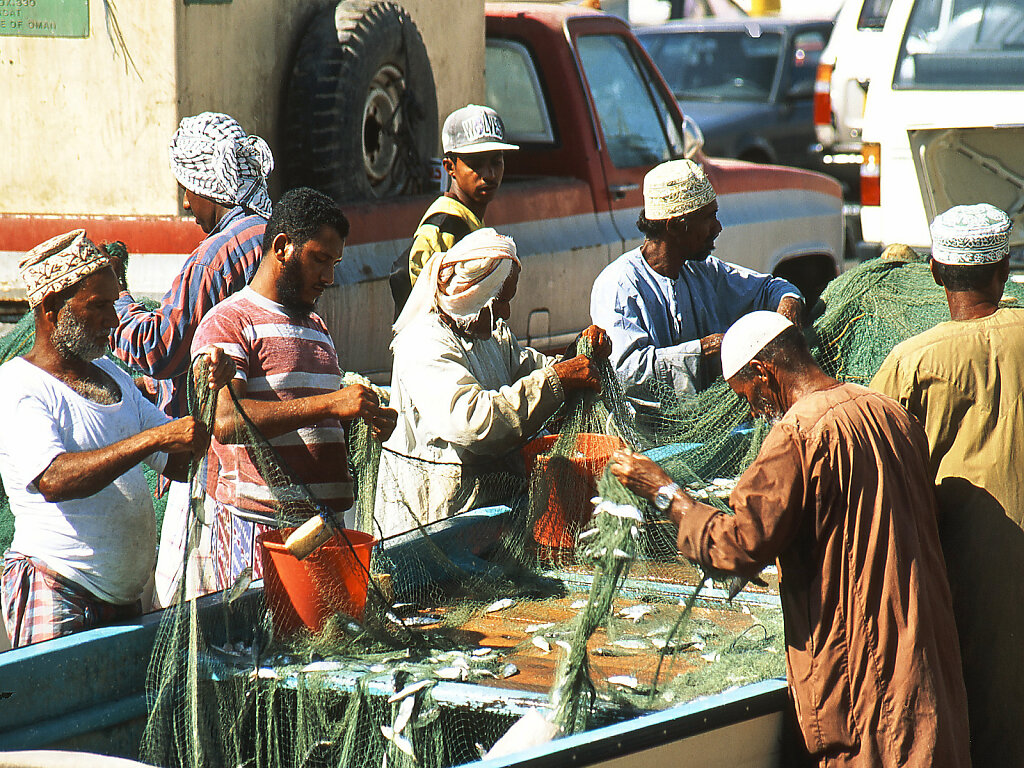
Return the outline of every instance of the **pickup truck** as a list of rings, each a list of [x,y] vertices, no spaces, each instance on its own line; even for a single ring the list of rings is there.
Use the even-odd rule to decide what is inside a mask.
[[[514,237],[525,265],[510,324],[520,338],[542,350],[559,350],[589,323],[589,291],[595,277],[606,264],[641,241],[634,223],[642,204],[643,175],[656,164],[689,153],[702,163],[718,193],[723,231],[716,250],[719,258],[787,278],[799,286],[811,302],[842,268],[843,230],[841,189],[834,180],[813,172],[705,157],[698,147],[685,147],[684,118],[658,70],[620,18],[570,6],[520,3],[486,6],[487,102],[503,116],[507,137],[522,148],[507,155],[505,183],[487,213],[487,223]],[[318,309],[333,334],[345,367],[384,382],[389,378],[392,305],[387,278],[392,263],[406,247],[433,194],[351,202],[342,205],[353,226],[334,286],[322,296]],[[82,225],[95,240],[124,239],[133,255],[128,280],[136,295],[161,296],[201,234],[189,218],[80,218],[0,215],[0,256],[0,285],[15,286],[0,298],[17,298],[16,255],[49,236]]]

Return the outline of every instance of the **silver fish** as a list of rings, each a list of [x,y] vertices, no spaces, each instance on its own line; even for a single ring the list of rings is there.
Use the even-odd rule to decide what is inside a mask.
[[[544,637],[540,636],[537,636],[532,639],[532,644],[541,650],[545,653],[550,653],[551,647],[548,641]]]
[[[388,698],[388,703],[392,704],[402,700],[434,684],[434,680],[424,679],[408,685]]]
[[[486,656],[492,653],[492,648],[488,647],[481,647],[473,650],[472,652],[472,656],[477,657],[481,657]]]
[[[491,613],[504,610],[515,605],[515,601],[509,598],[502,598],[492,603],[485,608],[485,613]]]
[[[300,672],[306,673],[335,671],[341,668],[342,664],[336,661],[318,661],[305,665]]]
[[[638,688],[638,681],[636,677],[629,675],[618,675],[607,678],[607,681],[612,684],[634,689],[634,690]]]
[[[397,734],[402,732],[411,718],[416,702],[416,697],[410,696],[402,700],[393,726],[394,732]]]
[[[444,680],[461,681],[466,679],[467,673],[466,668],[451,666],[449,667],[443,667],[436,670],[435,671],[436,676]]]
[[[416,762],[414,751],[410,740],[401,734],[386,726],[380,726],[381,733],[385,738],[396,746],[400,750],[412,758],[413,762]]]
[[[502,668],[501,673],[501,677],[505,679],[509,678],[519,673],[519,669],[516,665],[512,663],[508,663]]]

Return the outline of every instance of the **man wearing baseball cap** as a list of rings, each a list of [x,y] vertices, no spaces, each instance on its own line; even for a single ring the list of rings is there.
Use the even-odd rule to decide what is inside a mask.
[[[931,268],[935,282],[943,288],[952,318],[898,345],[886,359],[870,385],[900,401],[924,426],[941,514],[940,528],[961,642],[970,716],[972,758],[974,765],[1024,765],[1024,699],[1024,665],[1020,660],[1024,629],[1024,488],[1021,469],[1024,456],[1024,309],[999,304],[1009,272],[1009,240],[1013,222],[1003,211],[989,204],[954,206],[932,221]]]
[[[504,125],[498,114],[490,107],[470,104],[451,113],[445,120],[442,131],[443,165],[449,180],[449,188],[427,210],[420,222],[407,255],[403,254],[396,263],[391,278],[391,287],[396,306],[395,318],[399,315],[421,271],[434,253],[445,252],[468,233],[482,228],[485,211],[500,187],[504,172],[504,151],[520,148],[504,141]]]
[[[722,371],[732,389],[746,398],[754,412],[775,421],[754,461],[739,479],[730,497],[731,514],[694,500],[650,458],[624,450],[612,455],[611,473],[678,525],[678,551],[707,568],[751,578],[772,561],[777,562],[785,627],[787,674],[796,716],[807,749],[822,767],[970,766],[967,709],[956,628],[936,520],[937,513],[923,429],[897,402],[860,385],[838,382],[818,368],[799,329],[776,312],[756,311],[741,317],[725,334],[721,344]]]
[[[701,166],[687,159],[665,162],[646,174],[643,186],[644,206],[636,225],[646,238],[640,247],[623,254],[604,269],[594,282],[591,298],[592,323],[608,330],[613,346],[611,360],[633,404],[657,410],[665,394],[688,395],[707,387],[718,375],[718,352],[723,332],[738,318],[752,310],[775,310],[796,321],[802,316],[803,302],[799,290],[790,282],[718,260],[710,254],[721,231],[716,193]]]

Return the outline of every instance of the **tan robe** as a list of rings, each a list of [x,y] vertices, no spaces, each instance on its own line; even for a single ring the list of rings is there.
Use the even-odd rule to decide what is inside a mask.
[[[925,427],[940,508],[940,532],[946,557],[960,637],[971,721],[972,757],[976,766],[1024,766],[1024,447],[1024,310],[1005,308],[979,320],[945,322],[895,347],[871,383],[873,387],[899,400]]]
[[[969,766],[966,703],[950,597],[936,526],[937,509],[926,462],[926,444],[921,429],[896,402],[857,385],[845,384],[801,398],[770,432],[756,460],[740,479],[730,498],[733,517],[703,505],[683,518],[678,537],[680,552],[714,568],[751,575],[777,557],[786,630],[788,678],[805,744],[824,767]]]

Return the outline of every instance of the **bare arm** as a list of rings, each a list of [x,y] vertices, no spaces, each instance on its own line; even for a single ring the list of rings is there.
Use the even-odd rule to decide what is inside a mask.
[[[208,437],[204,428],[189,416],[145,431],[100,449],[78,452],[69,452],[58,455],[36,479],[35,484],[46,501],[51,503],[83,498],[96,494],[139,463],[150,454],[161,451],[176,455],[168,462],[165,474],[172,479],[184,479],[187,475],[188,465],[192,458],[202,455],[208,443]]]
[[[366,419],[377,436],[385,440],[390,434],[398,420],[396,411],[381,406],[375,392],[359,383],[335,392],[278,402],[270,402],[248,398],[246,382],[236,379],[229,385],[245,413],[267,440],[316,423],[325,419],[337,419],[345,423],[361,417]],[[221,444],[236,444],[244,441],[240,418],[230,397],[222,396],[218,400],[213,434]]]
[[[784,296],[780,302],[776,311],[784,316],[792,322],[799,328],[803,326],[803,319],[804,305],[802,301],[793,296]]]

